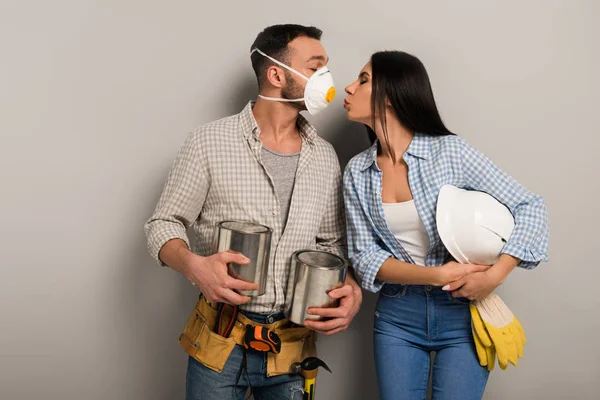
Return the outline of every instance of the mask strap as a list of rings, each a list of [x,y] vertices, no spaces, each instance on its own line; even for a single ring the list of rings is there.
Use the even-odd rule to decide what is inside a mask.
[[[308,81],[310,79],[306,77],[306,76],[292,68],[273,58],[269,56],[257,48],[255,48],[251,51],[251,55],[255,52],[257,52],[265,57],[269,59],[273,62],[286,69],[300,76],[304,79]]]
[[[287,99],[270,97],[264,96],[259,94],[258,97],[259,97],[266,100],[274,101],[289,102],[293,102],[304,101],[304,98],[292,99]]]

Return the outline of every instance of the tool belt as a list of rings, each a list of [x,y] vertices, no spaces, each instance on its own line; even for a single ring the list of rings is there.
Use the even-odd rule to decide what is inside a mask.
[[[213,331],[217,321],[218,311],[209,304],[202,296],[189,317],[182,333],[179,338],[179,342],[186,353],[211,370],[221,372],[235,345],[243,345],[247,325],[258,326],[263,326],[275,332],[281,340],[281,351],[277,354],[267,352],[267,377],[293,373],[290,366],[296,362],[301,362],[308,357],[316,357],[316,332],[304,327],[293,325],[289,320],[285,319],[269,324],[260,324],[248,318],[241,313],[237,314],[237,319],[229,337],[224,337]]]

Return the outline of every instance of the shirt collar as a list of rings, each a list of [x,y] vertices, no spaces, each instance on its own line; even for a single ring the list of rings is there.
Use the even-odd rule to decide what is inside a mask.
[[[240,126],[245,138],[248,139],[252,137],[258,138],[260,134],[260,129],[252,111],[255,101],[250,101],[245,107],[239,115]],[[298,129],[303,139],[312,144],[317,136],[317,130],[302,115],[298,115],[297,124]]]
[[[412,156],[426,160],[430,157],[430,143],[434,136],[419,133],[415,133],[413,138],[406,152],[408,154]],[[378,140],[376,139],[372,146],[367,151],[360,169],[363,171],[376,163],[378,144]]]

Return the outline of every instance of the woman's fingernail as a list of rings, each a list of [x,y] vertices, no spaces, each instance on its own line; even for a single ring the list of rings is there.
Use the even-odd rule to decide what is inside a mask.
[[[450,289],[450,285],[449,284],[444,286],[443,285],[442,290],[446,291]]]

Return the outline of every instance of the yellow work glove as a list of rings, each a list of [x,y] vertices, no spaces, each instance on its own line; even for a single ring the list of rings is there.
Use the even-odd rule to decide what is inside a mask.
[[[474,300],[471,304],[471,311],[475,343],[477,348],[478,342],[483,346],[483,350],[480,346],[477,350],[480,363],[487,366],[490,371],[493,368],[494,360],[490,360],[495,349],[499,364],[502,369],[506,369],[509,362],[516,366],[519,358],[523,357],[523,349],[526,342],[525,334],[521,325],[514,315],[497,295],[492,294],[481,301]],[[483,362],[483,351],[485,351],[485,361]]]
[[[477,354],[481,366],[486,367],[490,371],[494,370],[496,354],[495,348],[489,337],[486,331],[482,332],[486,335],[483,339],[479,337],[473,325],[472,330],[473,336]],[[477,319],[481,325],[483,323],[480,317],[476,307],[471,303],[470,308],[472,319],[473,320]]]

